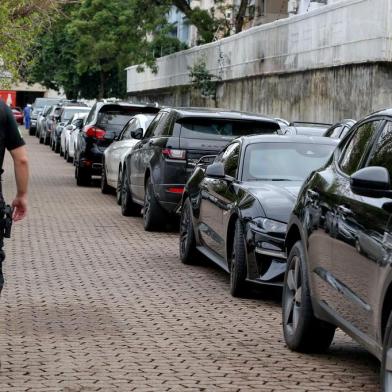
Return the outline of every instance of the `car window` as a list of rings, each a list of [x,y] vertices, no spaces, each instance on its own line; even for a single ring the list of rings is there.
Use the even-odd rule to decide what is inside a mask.
[[[376,143],[370,158],[368,162],[367,166],[381,166],[386,168],[389,172],[391,179],[392,177],[392,122],[388,121],[385,126],[378,139]]]
[[[170,113],[164,112],[163,112],[161,117],[157,125],[154,130],[153,135],[153,137],[161,136],[164,134],[169,114]]]
[[[86,120],[86,123],[88,123],[92,122],[94,118],[97,105],[98,104],[94,104],[90,111]]]
[[[153,120],[147,130],[145,134],[144,138],[150,138],[153,133],[154,133],[155,129],[156,128],[159,121],[162,116],[162,113],[158,113],[156,117]]]
[[[131,133],[133,131],[140,127],[139,121],[136,119],[132,119],[129,123],[126,129],[123,133],[121,139],[122,140],[127,140],[132,138]]]
[[[235,178],[237,174],[239,158],[240,148],[240,144],[238,143],[235,143],[231,144],[218,156],[216,161],[223,163],[224,167],[225,174],[227,175]]]
[[[342,125],[338,125],[334,127],[329,129],[326,133],[325,135],[326,137],[335,138],[339,138],[343,127]]]
[[[354,132],[352,136],[348,141],[344,149],[340,162],[340,167],[342,171],[348,175],[352,174],[356,171],[363,156],[366,152],[368,146],[380,124],[381,121],[371,121],[363,124],[358,127]]]

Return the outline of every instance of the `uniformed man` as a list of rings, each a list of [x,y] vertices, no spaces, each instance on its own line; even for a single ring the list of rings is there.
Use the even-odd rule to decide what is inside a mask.
[[[13,211],[12,214],[12,220],[15,222],[24,218],[27,213],[27,193],[29,172],[27,154],[25,143],[20,133],[12,112],[4,102],[0,99],[0,174],[3,173],[3,165],[5,150],[9,150],[13,161],[17,192],[12,204]],[[2,264],[5,257],[3,249],[3,233],[0,233],[0,294],[4,283],[2,268]],[[0,180],[0,206],[5,204],[4,203]],[[5,215],[0,210],[0,218]]]

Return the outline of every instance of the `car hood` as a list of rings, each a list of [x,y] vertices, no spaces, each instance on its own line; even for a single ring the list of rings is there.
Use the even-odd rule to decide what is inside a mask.
[[[291,213],[297,198],[300,189],[303,183],[302,181],[282,181],[280,182],[264,181],[258,182],[250,182],[244,183],[249,193],[251,193],[260,203],[264,212],[266,217],[275,220],[283,222],[288,222]]]

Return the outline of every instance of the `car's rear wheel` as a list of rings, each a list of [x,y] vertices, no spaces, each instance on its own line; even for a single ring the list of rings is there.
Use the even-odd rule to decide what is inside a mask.
[[[336,327],[318,319],[314,315],[311,301],[306,263],[304,251],[301,241],[297,241],[291,250],[287,262],[287,267],[284,281],[282,306],[283,328],[284,336],[287,346],[292,350],[302,352],[321,352],[327,350],[333,339]]]
[[[118,175],[116,191],[116,200],[118,205],[121,205],[122,195],[122,172],[123,171],[119,170]]]
[[[123,171],[121,184],[122,182],[121,201],[121,212],[123,216],[134,216],[139,214],[140,212],[140,206],[133,202],[131,192],[130,190],[128,177],[126,169],[123,170]]]
[[[392,392],[392,312],[389,317],[385,331],[384,341],[383,348],[383,354],[381,364],[381,388],[382,392]]]
[[[156,199],[153,188],[151,177],[149,177],[146,182],[145,193],[144,205],[143,210],[143,214],[144,230],[149,231],[158,230],[163,227],[164,223],[166,223],[166,215]]]
[[[179,234],[180,234],[179,244],[180,256],[182,263],[189,265],[196,264],[200,258],[200,253],[197,251],[196,246],[195,236],[192,221],[192,211],[191,204],[189,198],[186,198],[182,206],[181,213]]]
[[[64,152],[59,143],[55,143],[55,151],[56,153],[60,153],[61,158],[62,157],[64,156]]]
[[[243,295],[246,290],[246,276],[247,272],[246,263],[246,248],[242,224],[238,218],[235,224],[234,240],[232,249],[232,253],[230,263],[230,291],[231,295],[235,297],[239,297]]]
[[[101,184],[100,183],[101,192],[104,194],[109,194],[111,190],[107,182],[106,171],[105,167],[105,163],[103,163],[102,167]]]
[[[77,166],[76,166],[75,170],[75,174],[76,182],[78,186],[86,186],[90,185],[91,181],[91,174],[89,173],[84,169]]]

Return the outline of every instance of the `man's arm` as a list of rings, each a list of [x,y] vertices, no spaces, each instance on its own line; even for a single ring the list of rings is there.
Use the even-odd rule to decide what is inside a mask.
[[[27,192],[28,186],[29,170],[27,154],[27,150],[25,146],[22,146],[9,151],[13,159],[17,191],[16,196],[12,203],[12,207],[14,208],[13,216],[13,220],[16,222],[22,219],[26,216],[27,212]]]

